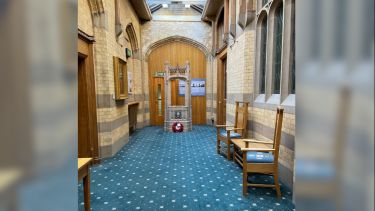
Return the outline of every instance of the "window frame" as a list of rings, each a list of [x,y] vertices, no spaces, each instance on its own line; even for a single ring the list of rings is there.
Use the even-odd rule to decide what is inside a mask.
[[[266,92],[267,76],[266,78],[267,66],[267,47],[268,42],[267,38],[268,32],[268,16],[264,16],[261,21],[260,26],[260,39],[259,43],[260,47],[259,52],[260,56],[259,73],[259,82],[258,86],[259,90],[259,94],[265,94]]]
[[[272,95],[277,94],[281,94],[282,90],[281,83],[282,85],[282,80],[283,62],[284,56],[283,52],[284,48],[284,39],[283,41],[284,35],[284,5],[282,1],[280,1],[276,6],[272,15],[273,22],[272,41],[272,74],[271,89],[271,93]],[[280,15],[282,19],[280,25],[279,15]],[[279,78],[276,78],[277,73],[279,76]]]
[[[266,101],[267,85],[267,69],[268,57],[267,53],[268,49],[268,23],[269,19],[268,14],[266,10],[262,10],[257,14],[256,27],[256,40],[255,38],[256,44],[255,65],[256,73],[255,71],[254,93],[255,101],[258,102],[264,103]],[[265,37],[265,41],[266,45],[264,49],[264,55],[265,59],[264,64],[264,81],[263,79],[264,87],[264,92],[261,92],[261,78],[262,50],[261,44],[262,40],[262,31],[264,26],[266,32]]]
[[[278,105],[282,105],[291,109],[294,111],[295,105],[295,93],[292,92],[292,83],[295,83],[295,77],[293,82],[292,72],[295,67],[295,59],[293,58],[295,55],[295,30],[295,0],[274,0],[268,2],[263,8],[258,5],[256,15],[257,16],[256,23],[256,48],[255,67],[254,96],[253,98],[256,106],[263,108],[263,107],[272,108]],[[281,52],[280,56],[281,58],[280,83],[280,93],[274,93],[274,78],[276,46],[275,40],[276,36],[275,26],[276,24],[275,20],[276,12],[279,7],[281,7],[283,11],[283,15],[281,45]],[[267,17],[266,68],[265,82],[266,86],[265,93],[262,93],[260,88],[261,82],[260,72],[261,50],[260,46],[261,38],[261,26],[263,19]],[[262,0],[258,0],[257,3],[262,2]],[[295,68],[294,70],[294,77],[295,75]]]
[[[226,44],[224,40],[225,38],[225,21],[224,8],[222,8],[220,13],[219,14],[218,18],[217,16],[216,27],[216,41],[215,46],[216,44],[216,49],[218,49],[218,51],[226,46]]]

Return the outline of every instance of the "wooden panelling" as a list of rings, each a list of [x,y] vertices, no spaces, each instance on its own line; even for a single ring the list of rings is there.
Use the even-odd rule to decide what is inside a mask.
[[[82,39],[78,39],[78,43],[77,48],[78,48],[78,52],[87,56],[88,54],[89,56],[89,45],[83,40]]]
[[[154,73],[158,71],[164,71],[164,65],[165,61],[169,61],[172,66],[184,66],[186,61],[190,61],[191,74],[191,78],[202,78],[206,79],[206,59],[204,53],[197,48],[191,45],[179,42],[171,42],[156,49],[150,54],[148,67],[149,67],[150,100],[151,124],[154,125],[159,125],[163,123],[164,119],[160,120],[157,116],[157,83],[160,79],[154,78]],[[206,96],[192,96],[192,118],[193,124],[206,124]],[[184,96],[178,96],[178,81],[174,81],[172,85],[172,105],[180,105],[184,104]],[[164,94],[163,92],[163,115],[164,113]],[[162,87],[164,93],[164,84],[163,82]]]
[[[226,86],[226,61],[227,51],[225,47],[221,52],[216,58],[217,58],[217,105],[217,124],[221,125],[226,124],[226,91],[227,93]]]
[[[98,138],[97,125],[96,104],[95,81],[94,71],[93,54],[93,48],[92,43],[89,42],[80,38],[78,40],[77,52],[78,54],[78,158],[87,157],[91,157],[94,159],[94,163],[99,163]]]

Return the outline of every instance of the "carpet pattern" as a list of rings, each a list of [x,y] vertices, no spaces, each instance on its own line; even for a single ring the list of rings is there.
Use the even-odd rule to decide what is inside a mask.
[[[242,191],[242,170],[240,166],[216,153],[215,139],[216,133],[215,128],[208,126],[194,126],[193,131],[185,133],[174,133],[164,132],[162,127],[147,127],[136,131],[130,138],[129,143],[125,146],[112,158],[103,160],[101,164],[91,168],[91,209],[95,211],[126,210],[250,210],[294,210],[291,191],[281,183],[282,198],[278,200],[274,189],[268,188],[249,188],[249,196],[243,198]],[[272,177],[255,175],[248,178],[253,182],[273,182]],[[79,209],[84,210],[82,183],[78,185],[79,197]]]

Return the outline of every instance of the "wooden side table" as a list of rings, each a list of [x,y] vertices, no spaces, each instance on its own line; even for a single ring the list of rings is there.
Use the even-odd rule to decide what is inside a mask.
[[[78,158],[78,181],[83,180],[84,194],[84,201],[85,211],[89,211],[90,209],[90,172],[89,170],[92,159],[93,158]]]

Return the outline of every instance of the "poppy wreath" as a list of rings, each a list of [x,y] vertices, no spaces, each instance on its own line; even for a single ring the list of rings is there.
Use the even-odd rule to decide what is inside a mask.
[[[184,125],[178,122],[174,122],[172,125],[172,131],[175,132],[183,132],[183,128],[185,128],[182,126]]]

